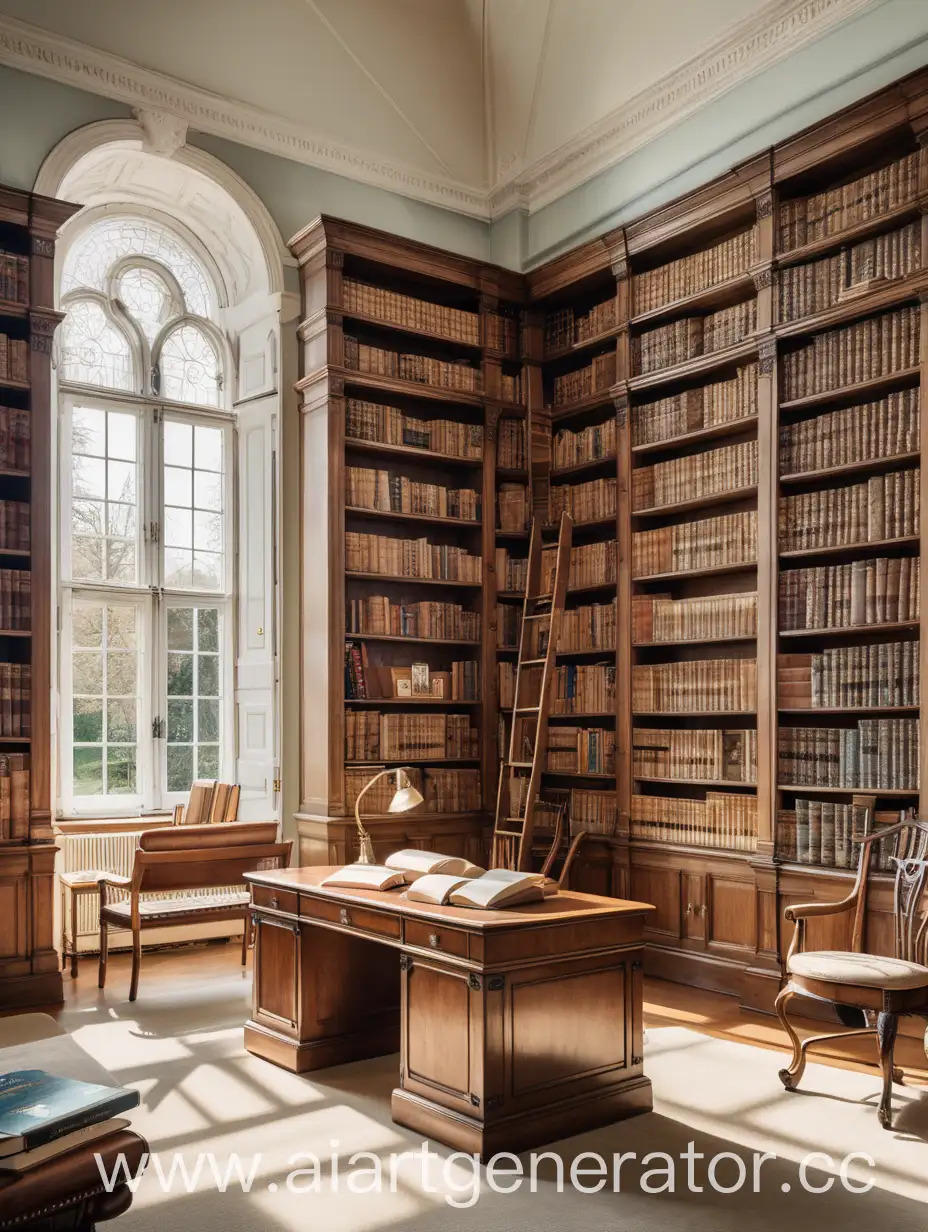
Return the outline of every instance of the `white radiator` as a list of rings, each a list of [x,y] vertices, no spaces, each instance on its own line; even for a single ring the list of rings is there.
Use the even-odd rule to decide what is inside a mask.
[[[60,873],[94,869],[124,876],[131,876],[140,830],[135,832],[105,833],[57,834],[59,848],[58,865]],[[213,937],[235,936],[242,932],[242,924],[237,921],[214,922],[143,930],[142,945],[175,943]],[[75,946],[80,953],[99,951],[99,896],[94,893],[78,895],[76,902]],[[109,930],[110,949],[131,946],[131,935],[128,930],[113,929]],[[175,893],[159,892],[158,897],[184,897],[188,892],[180,891]],[[64,910],[69,910],[70,894],[66,894]]]

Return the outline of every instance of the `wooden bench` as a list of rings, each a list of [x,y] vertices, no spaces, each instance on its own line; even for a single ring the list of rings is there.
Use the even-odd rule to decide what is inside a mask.
[[[289,862],[292,843],[277,841],[277,822],[235,822],[150,830],[140,834],[131,877],[104,874],[99,878],[100,910],[100,943],[99,988],[105,987],[109,926],[132,931],[132,967],[129,1000],[136,1000],[141,956],[141,931],[145,928],[229,920],[243,920],[242,965],[247,959],[249,903],[251,897],[243,876],[248,872],[285,868]],[[182,897],[170,897],[180,891],[195,891]],[[129,897],[116,898],[117,892]]]

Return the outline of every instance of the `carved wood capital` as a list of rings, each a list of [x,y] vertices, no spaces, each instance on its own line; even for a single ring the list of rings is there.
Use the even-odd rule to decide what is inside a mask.
[[[776,281],[776,272],[772,267],[769,267],[753,271],[752,277],[756,291],[759,291],[774,285]]]
[[[55,248],[55,244],[53,240],[34,234],[31,236],[31,251],[33,256],[48,258],[54,258]]]
[[[344,252],[338,249],[330,248],[326,250],[326,267],[333,269],[343,269],[344,265]]]
[[[773,211],[773,198],[771,190],[765,190],[764,192],[757,194],[755,198],[756,204],[756,215],[758,220],[764,219],[771,216]]]
[[[623,253],[622,255],[614,257],[611,263],[612,271],[617,281],[622,281],[628,278],[628,263],[627,256]]]
[[[497,436],[498,424],[500,417],[500,407],[488,406],[486,410],[485,434],[488,441],[495,441]]]
[[[628,409],[628,396],[624,394],[613,399],[613,403],[616,415],[617,426],[621,429],[625,427],[627,421]]]
[[[29,319],[30,325],[31,349],[36,352],[50,355],[52,351],[54,333],[61,319],[58,314],[44,314],[32,312]]]
[[[761,339],[758,345],[758,355],[759,371],[761,375],[770,375],[774,370],[776,362],[776,340],[773,336]]]

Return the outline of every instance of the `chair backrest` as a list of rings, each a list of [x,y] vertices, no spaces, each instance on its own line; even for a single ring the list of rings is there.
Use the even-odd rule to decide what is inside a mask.
[[[859,891],[855,921],[854,949],[861,950],[863,916],[869,872],[876,865],[888,870],[895,869],[893,899],[894,921],[894,953],[897,958],[928,965],[928,917],[924,917],[921,906],[928,879],[928,822],[918,820],[914,809],[901,813],[899,823],[872,829],[872,805],[866,834],[857,840],[861,845],[857,884]]]
[[[174,811],[174,824],[187,826],[236,821],[240,796],[240,786],[211,780],[197,780],[192,784],[187,804],[177,806]]]
[[[292,843],[277,841],[278,822],[240,822],[150,830],[141,833],[135,857],[132,892],[193,890],[245,885],[243,874],[261,869],[286,867],[289,860]]]

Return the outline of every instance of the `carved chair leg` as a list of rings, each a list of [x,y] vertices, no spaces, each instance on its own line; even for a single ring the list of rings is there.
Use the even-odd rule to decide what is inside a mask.
[[[880,1060],[883,1081],[881,1098],[878,1113],[880,1124],[886,1129],[892,1128],[892,1086],[894,1071],[893,1056],[898,1027],[898,1015],[884,1012],[879,1015],[877,1026]]]
[[[805,1067],[806,1061],[805,1050],[799,1037],[789,1020],[787,1014],[787,1007],[795,994],[794,990],[787,985],[778,995],[775,1002],[775,1007],[778,1018],[788,1035],[793,1046],[793,1055],[789,1065],[779,1070],[779,1077],[786,1089],[791,1090],[797,1087]]]
[[[108,949],[108,927],[107,922],[101,919],[100,924],[100,951],[98,975],[98,987],[102,990],[105,986],[107,969]]]
[[[132,963],[129,998],[129,1002],[134,1002],[137,996],[141,955],[141,936],[139,930],[133,930],[132,945]]]

